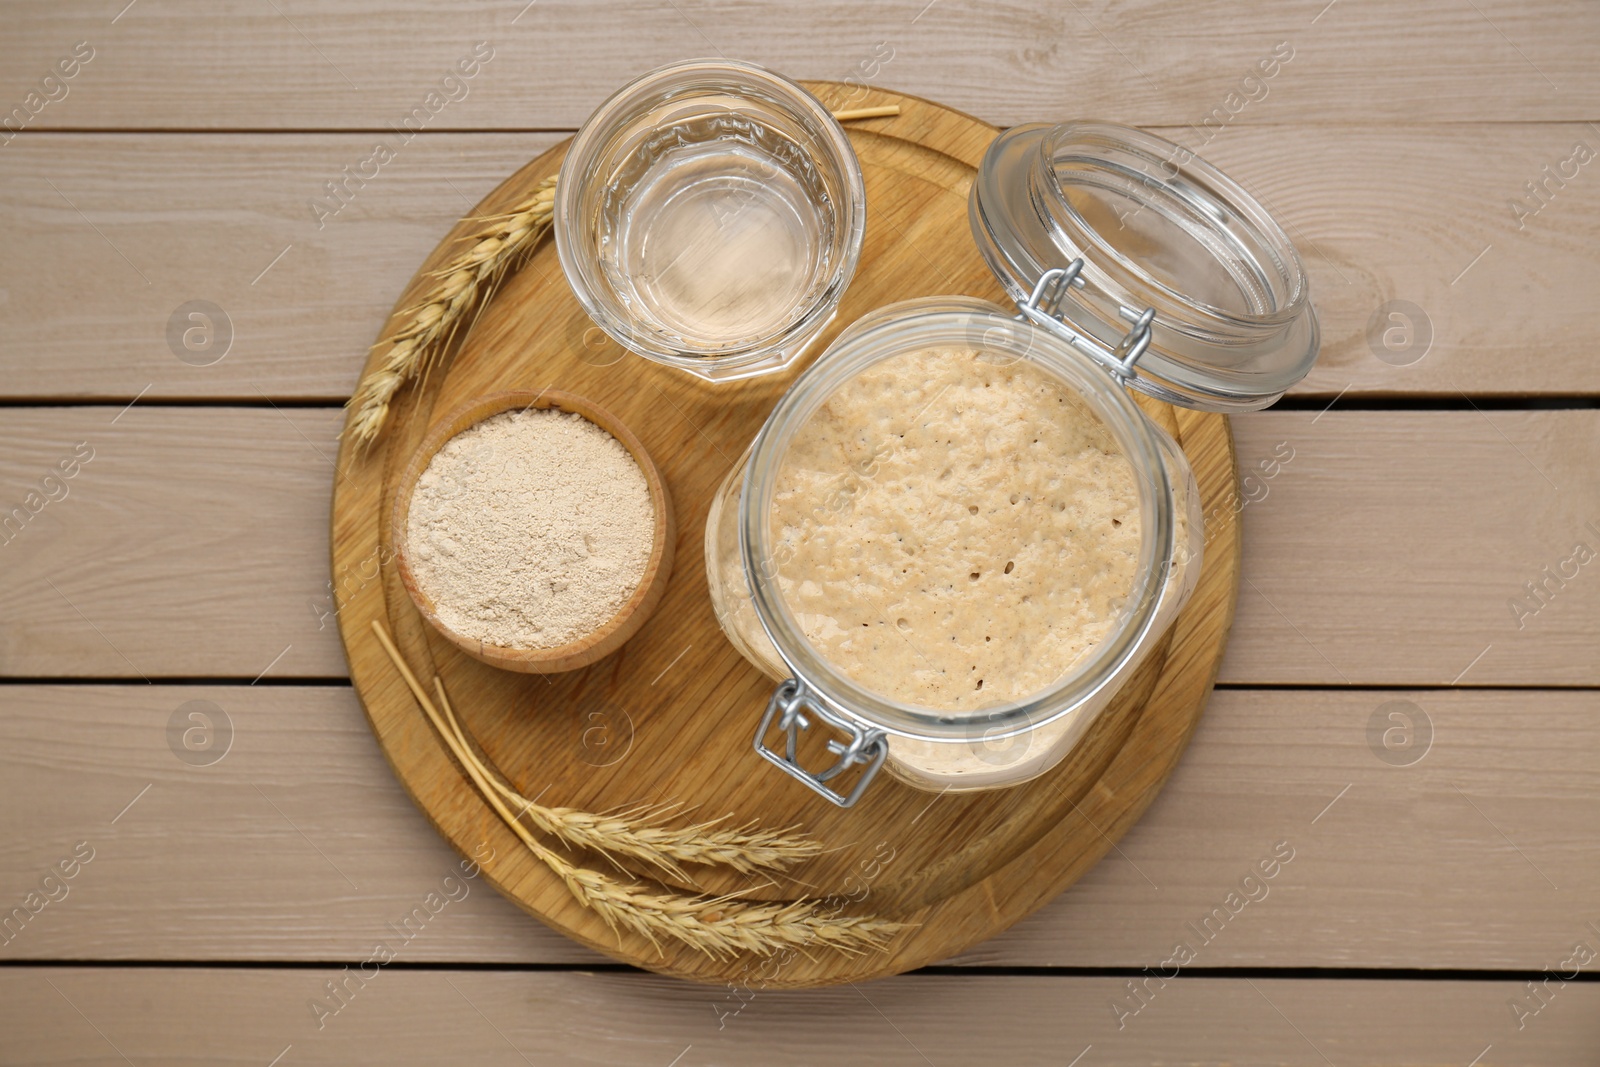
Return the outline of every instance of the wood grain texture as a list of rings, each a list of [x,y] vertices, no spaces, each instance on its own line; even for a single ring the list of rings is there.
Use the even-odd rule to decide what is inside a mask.
[[[1550,583],[1536,614],[1525,585],[1572,558],[1576,542],[1600,551],[1600,490],[1591,474],[1600,460],[1600,414],[1590,410],[1346,412],[1267,412],[1234,418],[1244,496],[1244,584],[1222,681],[1236,684],[1599,685],[1600,579],[1588,564],[1562,586]],[[119,408],[11,409],[0,416],[0,511],[16,506],[79,441],[91,442],[96,457],[0,553],[0,673],[28,677],[238,677],[329,677],[346,673],[327,585],[327,493],[340,419],[336,411],[161,408],[140,403],[119,416]],[[1290,449],[1294,457],[1270,480],[1259,466]],[[370,561],[340,578],[358,586],[371,571]]]
[[[1526,990],[1515,982],[1191,979],[1167,984],[1119,1032],[1111,1004],[1130,995],[1117,978],[910,976],[844,989],[784,993],[698,987],[644,975],[376,971],[364,982],[336,968],[277,971],[238,969],[81,969],[55,967],[0,974],[0,1017],[14,1061],[38,1065],[201,1062],[261,1066],[282,1052],[284,1064],[414,1063],[569,1064],[814,1064],[823,1042],[844,1062],[892,1065],[1064,1064],[1081,1055],[1085,1064],[1269,1064],[1303,1067],[1365,1063],[1465,1064],[1481,1054],[1483,1065],[1588,1065],[1600,1033],[1600,986],[1569,983],[1519,1032],[1505,1003]],[[326,982],[347,982],[347,1002],[319,1028],[309,1003],[320,995],[329,1005]]]
[[[112,675],[121,677],[248,675],[344,675],[326,566],[327,482],[332,477],[338,425],[335,413],[267,409],[238,411],[134,407],[6,412],[0,424],[5,516],[29,504],[31,491],[47,501],[45,479],[83,443],[93,455],[65,485],[65,497],[46,503],[0,548],[6,555],[0,586],[6,607],[0,627],[0,668],[10,675]]]
[[[1592,834],[1600,814],[1600,693],[1583,692],[1224,690],[1216,691],[1183,759],[1145,816],[1092,872],[1032,917],[951,962],[1002,966],[1135,967],[1159,965],[1281,840],[1296,853],[1267,889],[1198,951],[1195,965],[1535,970],[1555,965],[1595,920],[1600,869]],[[386,766],[351,690],[329,687],[27,685],[8,688],[0,705],[0,809],[28,833],[9,837],[0,855],[0,903],[8,912],[81,840],[96,850],[64,900],[48,906],[0,951],[5,959],[356,961],[455,870],[456,856],[419,815]],[[602,958],[546,929],[478,882],[405,947],[404,962],[591,964]],[[214,703],[231,722],[232,746],[214,766],[185,765],[168,747],[167,725],[191,699]],[[1415,703],[1431,728],[1432,746],[1409,767],[1380,760],[1368,742],[1374,715],[1396,700]],[[582,758],[581,735],[575,729],[552,758]]]
[[[265,408],[266,399],[342,401],[394,293],[455,216],[563,134],[508,132],[572,128],[613,87],[652,64],[721,48],[805,77],[868,76],[1002,123],[1092,115],[1183,130],[1240,90],[1247,67],[1287,40],[1296,56],[1203,150],[1269,203],[1306,255],[1325,332],[1322,361],[1297,393],[1340,402],[1328,414],[1281,412],[1236,420],[1242,472],[1291,441],[1297,457],[1245,510],[1246,584],[1227,679],[1595,686],[1600,599],[1585,567],[1519,628],[1507,602],[1597,521],[1594,412],[1344,412],[1360,396],[1595,396],[1596,184],[1588,166],[1520,229],[1510,204],[1580,139],[1597,148],[1596,9],[1582,0],[1422,0],[1402,5],[1124,0],[772,5],[740,0],[422,4],[116,2],[5,6],[0,115],[17,105],[76,40],[93,40],[97,56],[32,126],[0,150],[0,399],[101,401],[102,410],[0,410],[0,513],[84,439],[97,456],[0,556],[0,674],[42,676],[229,676],[263,685],[8,685],[0,691],[0,903],[14,904],[81,839],[102,851],[0,958],[359,961],[450,872],[454,858],[394,783],[348,689],[266,686],[274,677],[343,674],[325,581],[327,498],[337,413]],[[320,1032],[306,1004],[337,970],[0,967],[0,1063],[301,1062],[811,1063],[818,1051],[888,1063],[1340,1063],[1587,1063],[1600,1043],[1595,984],[1569,985],[1519,1032],[1507,1006],[1521,982],[1191,980],[1170,985],[1119,1033],[1109,1004],[1126,979],[925,975],[812,994],[763,993],[717,1030],[750,992],[698,989],[638,975],[385,972]],[[1112,855],[1060,899],[958,962],[1052,966],[1154,966],[1274,840],[1292,839],[1297,859],[1196,961],[1208,965],[1545,969],[1596,936],[1594,692],[1221,690],[1164,794]],[[408,961],[587,963],[598,960],[477,885],[401,952]],[[477,39],[498,49],[482,76],[320,231],[307,203],[371,151]],[[233,714],[237,747],[213,768],[182,765],[166,747],[168,717],[188,699],[212,699]],[[237,327],[229,357],[207,368],[184,365],[166,345],[168,316],[191,298],[219,302]],[[1432,718],[1436,747],[1415,767],[1384,765],[1366,745],[1375,704],[1413,700]],[[1433,348],[1411,366],[1381,363],[1365,338],[1374,310],[1390,298],[1418,303],[1434,325]],[[165,398],[264,405],[183,411],[149,405]]]
[[[342,402],[352,391],[365,355],[400,286],[453,222],[510,172],[557,141],[559,136],[514,134],[491,137],[423,136],[409,143],[369,183],[351,183],[348,204],[321,224],[309,206],[344,169],[370,157],[377,138],[369,135],[206,136],[95,135],[17,139],[4,150],[0,203],[9,236],[0,255],[0,359],[7,395],[128,400],[149,386],[151,397],[264,400],[313,397]],[[204,299],[223,309],[232,326],[232,348],[179,359],[168,339],[169,322],[181,304]]]
[[[684,58],[718,54],[755,61],[799,78],[862,79],[932,98],[1001,124],[1086,115],[1142,124],[1195,124],[1235,93],[1257,96],[1233,117],[1241,125],[1293,121],[1517,121],[1594,118],[1600,107],[1590,59],[1600,39],[1600,17],[1580,0],[1530,2],[1427,0],[1398,5],[1197,1],[1175,7],[1155,2],[1015,0],[1002,6],[959,0],[864,5],[832,0],[802,6],[699,0],[520,4],[379,5],[366,0],[326,7],[301,1],[142,4],[118,17],[97,6],[58,5],[14,19],[0,49],[0,68],[13,72],[6,107],[21,103],[28,86],[82,39],[92,42],[97,54],[70,84],[70,94],[32,119],[35,128],[138,127],[314,129],[386,128],[418,109],[480,40],[493,48],[493,58],[428,119],[429,128],[574,128],[617,86],[653,67]],[[1294,56],[1261,90],[1242,81],[1281,44]]]
[[[791,779],[755,760],[749,739],[775,683],[727,644],[708,595],[704,553],[706,516],[733,463],[800,369],[712,387],[648,360],[628,360],[614,343],[551,345],[592,331],[548,242],[495,294],[446,366],[393,402],[383,437],[368,451],[346,440],[332,484],[333,573],[377,559],[384,579],[338,593],[339,623],[353,682],[391,767],[428,819],[465,857],[492,850],[482,864],[486,881],[549,926],[624,962],[699,981],[797,987],[866,980],[928,964],[995,934],[1082,876],[1144,810],[1183,750],[1220,661],[1237,593],[1239,487],[1226,419],[1142,400],[1142,406],[1186,449],[1207,511],[1207,545],[1195,591],[1169,632],[1064,760],[1034,780],[1011,789],[941,797],[880,777],[866,800],[849,811],[828,806]],[[677,564],[657,612],[619,652],[583,670],[535,678],[507,674],[470,659],[420,617],[395,566],[390,521],[405,474],[456,423],[455,411],[506,389],[578,393],[622,420],[654,456],[680,516]],[[906,924],[879,952],[805,951],[718,959],[685,945],[621,930],[575,899],[561,877],[520,845],[449,755],[371,631],[374,620],[384,627],[421,677],[443,676],[468,734],[524,797],[549,789],[582,811],[615,811],[653,801],[768,829],[799,826],[822,845],[822,853],[774,877],[698,868],[689,881],[633,870],[688,891],[784,901],[807,899]],[[901,97],[899,117],[850,127],[873,216],[841,314],[813,345],[819,353],[858,311],[925,294],[934,286],[999,299],[1002,292],[961,228],[977,163],[996,131],[928,101]],[[626,719],[633,734],[627,760],[608,748],[554,760],[575,715],[580,722]],[[473,222],[465,220],[422,265],[398,300],[384,337],[402,330]],[[508,211],[562,164],[559,147],[518,171],[472,211],[475,218]],[[826,767],[825,730],[802,742],[801,763]],[[824,105],[837,110],[847,86],[815,86]],[[381,367],[387,351],[379,345],[366,369]],[[865,888],[870,905],[852,908]]]
[[[0,259],[0,397],[128,399],[149,386],[148,398],[343,400],[350,392],[369,344],[405,280],[457,216],[560,135],[502,134],[419,135],[320,228],[308,205],[345,167],[366,158],[381,135],[58,135],[20,138],[4,149],[0,209],[8,234]],[[1566,159],[1575,140],[1600,150],[1600,134],[1582,123],[1515,125],[1480,122],[1438,126],[1364,123],[1227,127],[1203,148],[1206,156],[1249,185],[1282,221],[1307,263],[1324,337],[1320,362],[1295,396],[1600,394],[1599,329],[1587,311],[1600,280],[1600,182],[1584,168],[1533,217],[1520,220],[1511,205],[1546,166]],[[172,354],[165,331],[175,308],[192,299],[208,299],[228,312],[235,332],[232,352],[212,366],[191,366]],[[1367,335],[1393,326],[1377,311],[1393,299],[1423,308],[1432,342],[1379,359]],[[1185,129],[1158,130],[1183,141]]]

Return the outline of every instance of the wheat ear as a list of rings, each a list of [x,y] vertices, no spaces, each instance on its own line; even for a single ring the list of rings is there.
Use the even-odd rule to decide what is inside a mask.
[[[612,860],[618,854],[644,860],[678,877],[686,877],[679,863],[722,865],[748,875],[761,870],[784,870],[823,851],[819,842],[785,831],[763,831],[750,824],[739,828],[720,828],[718,819],[679,828],[645,825],[674,811],[673,805],[643,805],[603,815],[572,808],[542,806],[528,799],[506,783],[474,752],[440,678],[434,677],[435,692],[445,720],[462,750],[475,762],[488,783],[510,807],[542,830],[576,847],[597,852]]]
[[[432,724],[493,809],[536,858],[561,878],[575,898],[601,916],[613,930],[629,929],[643,936],[659,949],[663,938],[674,940],[717,959],[743,951],[764,957],[785,949],[803,950],[820,946],[852,954],[882,947],[904,924],[871,916],[840,916],[827,914],[816,903],[804,900],[782,903],[746,903],[734,897],[678,894],[642,884],[620,882],[602,873],[574,864],[541,843],[495,791],[408,667],[380,622],[374,618],[370,626]]]
[[[658,936],[666,936],[719,959],[744,951],[762,957],[787,948],[803,952],[812,947],[824,947],[850,954],[881,948],[904,924],[869,916],[839,916],[826,914],[814,902],[746,903],[731,897],[688,896],[615,881],[598,872],[576,866],[549,852],[539,857],[563,880],[572,894],[605,919],[613,929],[626,928],[642,935],[659,948]]]
[[[423,301],[409,309],[410,319],[394,336],[380,366],[364,377],[347,405],[353,412],[347,431],[358,446],[368,447],[376,440],[387,418],[390,402],[401,386],[422,374],[438,361],[470,310],[481,305],[522,256],[531,251],[548,230],[553,219],[555,176],[540,182],[529,196],[506,213],[474,219],[482,225],[462,240],[470,243],[442,268],[430,274],[439,281]]]

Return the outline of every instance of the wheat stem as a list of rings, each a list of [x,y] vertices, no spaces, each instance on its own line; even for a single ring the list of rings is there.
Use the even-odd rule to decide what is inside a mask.
[[[781,871],[822,852],[820,843],[782,831],[762,831],[751,825],[735,828],[719,828],[720,819],[678,828],[647,825],[673,811],[675,806],[646,804],[601,815],[567,807],[547,807],[530,800],[506,783],[473,752],[440,678],[435,677],[434,684],[439,707],[460,745],[478,763],[492,789],[513,808],[540,828],[573,846],[598,852],[615,862],[614,853],[644,860],[679,878],[687,878],[679,863],[722,865],[748,875],[763,870]]]
[[[597,871],[574,864],[540,842],[511,809],[470,750],[453,712],[448,720],[429,697],[396,648],[381,622],[373,619],[371,629],[444,742],[493,809],[536,858],[560,878],[575,898],[602,917],[613,930],[627,929],[642,935],[660,950],[663,936],[717,959],[744,952],[765,956],[782,950],[824,947],[851,954],[882,947],[905,924],[870,916],[839,916],[826,913],[813,901],[751,903],[733,897],[679,894],[636,882],[625,884]]]

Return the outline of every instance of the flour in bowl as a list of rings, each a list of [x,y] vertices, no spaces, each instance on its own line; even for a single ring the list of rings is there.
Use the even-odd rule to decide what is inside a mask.
[[[507,412],[486,419],[457,434],[436,453],[412,492],[407,523],[408,559],[414,579],[446,627],[461,635],[507,649],[544,649],[563,646],[598,629],[614,617],[639,587],[652,552],[655,514],[646,477],[626,447],[603,428],[577,414],[538,409]]]

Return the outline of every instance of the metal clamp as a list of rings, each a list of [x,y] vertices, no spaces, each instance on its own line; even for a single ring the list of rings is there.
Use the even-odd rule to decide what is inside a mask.
[[[885,733],[840,717],[829,710],[804,683],[791,678],[780,684],[770,700],[754,740],[755,750],[763,757],[837,806],[848,808],[856,803],[885,761],[888,750]],[[827,741],[827,750],[838,757],[832,766],[818,772],[807,771],[797,760],[798,733],[811,727],[805,711],[813,712],[818,719],[847,735],[848,744],[836,739]],[[833,789],[826,783],[857,763],[866,764],[847,796]],[[786,734],[785,751],[781,754],[766,746],[765,739],[775,719]]]
[[[1120,381],[1125,383],[1136,376],[1135,365],[1151,344],[1154,308],[1147,307],[1140,314],[1123,307],[1119,312],[1134,325],[1114,349],[1108,349],[1096,339],[1085,337],[1060,318],[1059,309],[1062,298],[1070,288],[1084,288],[1085,282],[1081,275],[1085,263],[1080,256],[1063,268],[1052,268],[1042,275],[1026,301],[1019,302],[1017,306],[1023,318],[1049,330],[1077,347],[1086,348]]]

